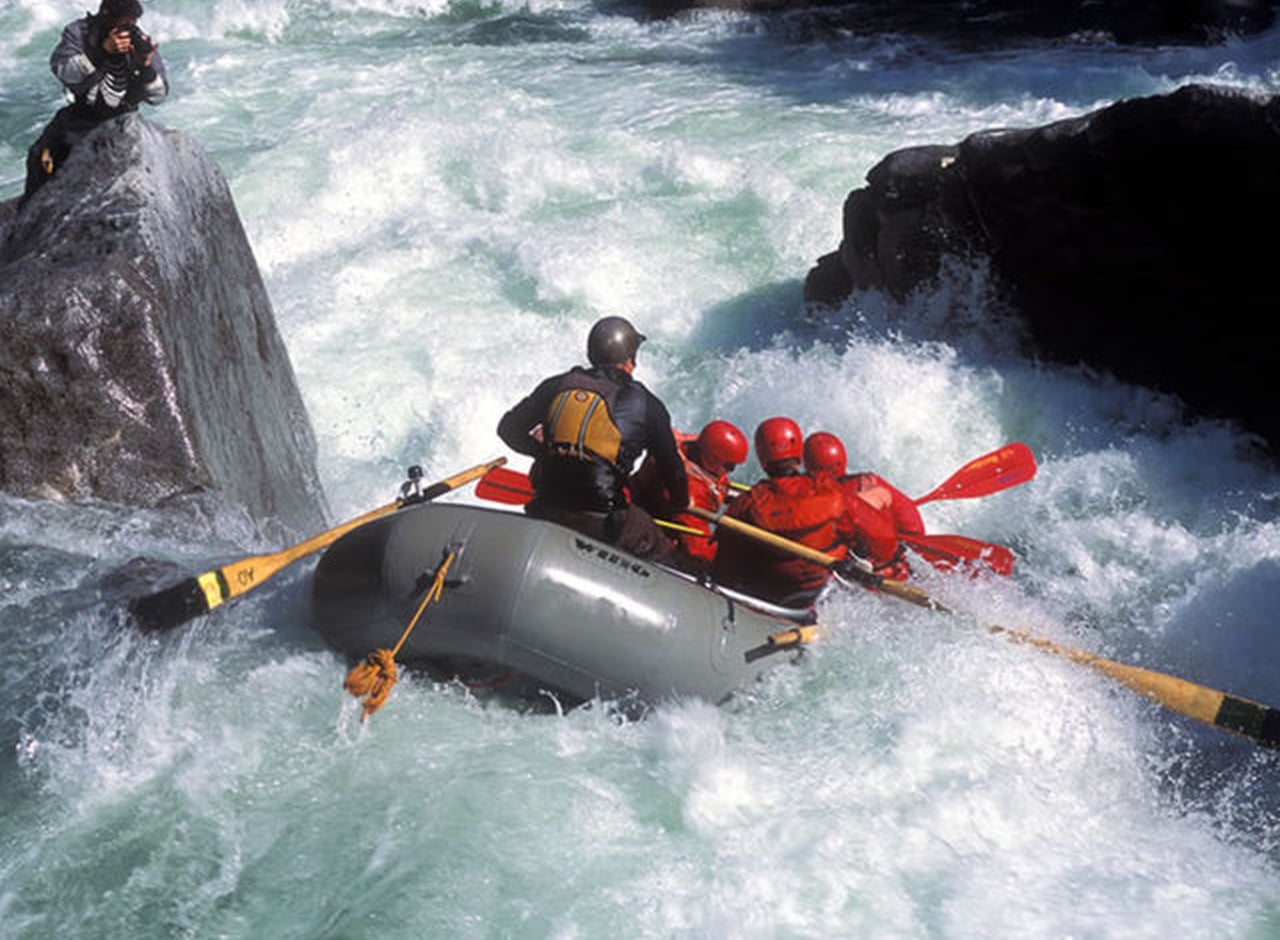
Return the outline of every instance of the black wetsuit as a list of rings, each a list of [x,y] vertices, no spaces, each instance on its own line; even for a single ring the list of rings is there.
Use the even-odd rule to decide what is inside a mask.
[[[525,510],[531,515],[560,522],[643,557],[669,558],[673,547],[646,512],[630,503],[626,486],[637,459],[646,451],[652,454],[674,505],[688,504],[688,482],[666,407],[644,386],[622,369],[607,367],[580,368],[546,379],[501,418],[497,435],[515,451],[536,458],[531,476],[536,496]],[[602,453],[592,447],[600,438],[583,431],[578,444],[553,440],[553,407],[567,391],[584,400],[598,396],[607,408],[608,431],[616,434],[616,453]],[[541,426],[542,441],[532,435]]]

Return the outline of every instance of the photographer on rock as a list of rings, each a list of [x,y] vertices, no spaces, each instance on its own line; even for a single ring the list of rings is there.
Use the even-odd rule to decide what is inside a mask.
[[[163,62],[152,39],[137,26],[144,9],[138,0],[101,0],[99,10],[67,25],[50,59],[51,70],[73,95],[73,102],[59,111],[27,153],[26,183],[22,204],[60,168],[75,144],[100,124],[136,109],[140,101],[157,106],[167,96],[168,84]]]

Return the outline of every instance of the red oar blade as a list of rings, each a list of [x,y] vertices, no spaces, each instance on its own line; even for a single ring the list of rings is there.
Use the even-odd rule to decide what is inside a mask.
[[[979,565],[1005,576],[1011,574],[1014,562],[1014,556],[1011,550],[1003,546],[959,535],[909,535],[900,533],[898,539],[916,551],[931,564],[943,570],[949,570],[966,565],[973,566]]]
[[[521,472],[502,467],[498,467],[486,473],[477,483],[476,494],[479,498],[512,505],[523,505],[529,502],[535,494],[531,483],[527,475]]]
[[[1029,447],[1015,441],[969,462],[931,492],[915,500],[917,504],[938,500],[982,497],[1031,480],[1037,469],[1036,461]]]

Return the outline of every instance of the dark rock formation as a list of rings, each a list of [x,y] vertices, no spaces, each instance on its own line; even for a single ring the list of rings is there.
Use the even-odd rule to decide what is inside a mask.
[[[1275,25],[1277,0],[1107,0],[1098,3],[1075,0],[803,0],[641,0],[648,12],[659,17],[697,8],[723,8],[755,13],[797,12],[812,20],[813,27],[866,35],[889,33],[913,35],[967,47],[992,47],[1015,41],[1099,37],[1122,43],[1180,42],[1203,43],[1219,42],[1229,35],[1251,35],[1263,32]]]
[[[945,255],[989,261],[1000,297],[1022,316],[1041,352],[1052,360],[1092,363],[1128,381],[1177,394],[1201,413],[1235,418],[1280,445],[1280,412],[1271,401],[1272,379],[1280,363],[1266,326],[1277,313],[1275,221],[1280,213],[1280,96],[1263,101],[1229,90],[1191,86],[1169,95],[1124,101],[1085,116],[1035,129],[979,132],[956,146],[912,148],[892,154],[870,171],[867,187],[850,193],[844,208],[844,239],[838,252],[819,261],[806,284],[806,298],[824,304],[841,295],[842,278],[853,288],[880,288],[902,297],[932,282]]]
[[[36,193],[20,212],[11,200],[0,212],[0,316],[5,336],[0,348],[0,490],[30,498],[98,499],[130,505],[152,506],[189,496],[240,503],[258,520],[273,519],[294,530],[313,531],[325,524],[325,510],[315,467],[315,440],[261,278],[225,181],[215,164],[185,134],[155,128],[135,113],[103,126],[78,145],[57,176]]]

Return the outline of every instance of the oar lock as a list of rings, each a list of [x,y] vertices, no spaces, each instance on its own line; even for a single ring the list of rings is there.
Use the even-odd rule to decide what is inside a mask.
[[[401,485],[400,492],[401,500],[407,504],[421,501],[421,481],[424,475],[422,467],[418,465],[412,465],[407,468],[407,480]]]
[[[886,578],[873,570],[870,562],[857,556],[853,556],[833,566],[832,571],[840,578],[870,588],[878,588],[882,586]]]

